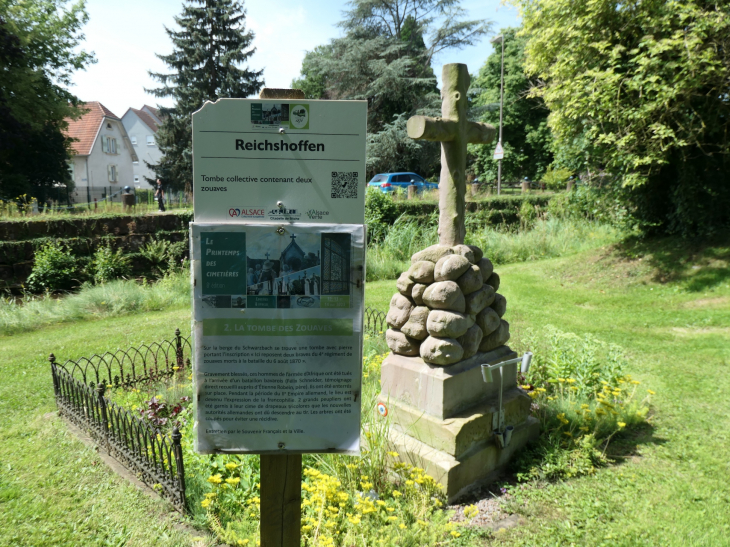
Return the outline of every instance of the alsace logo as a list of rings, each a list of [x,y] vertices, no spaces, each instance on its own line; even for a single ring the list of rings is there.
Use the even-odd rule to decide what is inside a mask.
[[[306,212],[306,215],[311,219],[321,219],[325,216],[329,216],[329,211],[326,211],[311,209]]]
[[[297,215],[298,213],[299,212],[295,209],[289,209],[283,208],[281,209],[277,208],[270,211],[269,210],[269,215],[273,216],[292,215]]]
[[[265,217],[265,210],[262,208],[241,208],[243,209],[235,208],[230,208],[228,213],[230,217]]]

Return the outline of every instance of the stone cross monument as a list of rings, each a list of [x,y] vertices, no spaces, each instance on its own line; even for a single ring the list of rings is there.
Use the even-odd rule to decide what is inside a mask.
[[[491,125],[467,121],[466,115],[469,74],[465,64],[448,64],[443,67],[442,118],[414,116],[407,123],[409,137],[441,142],[442,171],[439,186],[439,243],[414,254],[409,269],[399,277],[387,317],[386,341],[392,353],[384,360],[381,371],[380,411],[391,420],[390,443],[403,461],[416,462],[443,485],[450,501],[459,498],[476,485],[493,480],[514,453],[538,432],[537,420],[529,416],[530,398],[517,387],[515,369],[501,368],[502,382],[483,383],[480,364],[494,364],[514,358],[516,354],[506,345],[510,337],[509,324],[502,318],[506,312],[506,299],[499,293],[500,279],[491,262],[477,246],[465,245],[466,149],[468,143],[488,144],[497,134]],[[492,433],[500,419],[497,403],[503,383],[504,421],[513,431],[510,446],[498,446]]]
[[[488,124],[468,121],[466,115],[468,103],[467,96],[470,80],[466,64],[444,64],[442,75],[443,88],[442,93],[442,118],[415,116],[410,118],[407,123],[407,131],[410,138],[441,142],[441,175],[439,185],[439,241],[441,245],[452,246],[463,244],[465,236],[465,208],[466,182],[465,178],[467,143],[480,144],[489,144],[497,134],[495,128]]]

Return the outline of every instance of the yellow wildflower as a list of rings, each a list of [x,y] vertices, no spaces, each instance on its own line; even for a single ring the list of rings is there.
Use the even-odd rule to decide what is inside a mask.
[[[626,426],[626,423],[622,422],[618,422],[617,424],[621,430],[622,429]]]
[[[396,490],[395,489],[392,493],[393,496],[396,497],[401,497],[402,495],[402,493]]]
[[[222,482],[222,478],[221,474],[215,474],[217,475],[212,475],[206,480],[209,482],[213,484],[219,484]]]
[[[236,463],[230,462],[225,465],[225,466],[228,470],[232,470],[237,468],[238,466]]]
[[[452,536],[455,538],[461,537],[460,536],[461,534],[459,532],[455,531],[451,531],[450,534]]]

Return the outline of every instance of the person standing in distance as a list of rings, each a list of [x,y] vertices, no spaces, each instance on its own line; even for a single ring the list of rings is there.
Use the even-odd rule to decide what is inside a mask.
[[[156,190],[154,195],[157,199],[158,203],[158,207],[160,212],[165,212],[164,200],[165,194],[162,185],[161,180],[158,178],[156,182],[157,184]]]

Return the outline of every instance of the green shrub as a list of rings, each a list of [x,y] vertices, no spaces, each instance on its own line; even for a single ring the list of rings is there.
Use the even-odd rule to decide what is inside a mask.
[[[523,230],[532,227],[535,221],[539,215],[537,207],[528,201],[523,201],[521,205],[519,210],[520,226]]]
[[[78,261],[67,246],[58,244],[54,242],[48,242],[36,251],[33,269],[27,281],[27,286],[31,292],[36,292],[69,290],[78,284]]]
[[[128,276],[131,271],[130,259],[124,255],[122,248],[113,251],[110,245],[103,245],[98,248],[93,257],[91,263],[91,270],[94,281],[98,284],[105,283],[112,280]]]
[[[566,168],[559,168],[553,169],[551,165],[547,170],[545,174],[543,175],[542,180],[548,190],[555,191],[563,190],[566,188],[567,182],[572,174],[572,171]]]
[[[523,451],[514,464],[519,480],[541,479],[552,480],[590,474],[607,463],[606,452],[609,443],[614,436],[647,420],[650,390],[642,400],[638,392],[639,382],[624,373],[627,365],[623,349],[616,345],[603,342],[590,335],[579,336],[548,326],[539,332],[528,329],[519,342],[520,349],[533,351],[532,365],[523,387],[533,400],[532,414],[540,420],[541,434],[539,441]]]
[[[368,187],[366,192],[365,209],[365,222],[367,226],[369,242],[382,241],[391,225],[395,222],[399,215],[397,206],[391,196],[375,188]]]
[[[140,248],[140,253],[151,265],[154,273],[158,275],[163,275],[168,261],[168,255],[170,246],[169,241],[152,239]]]

